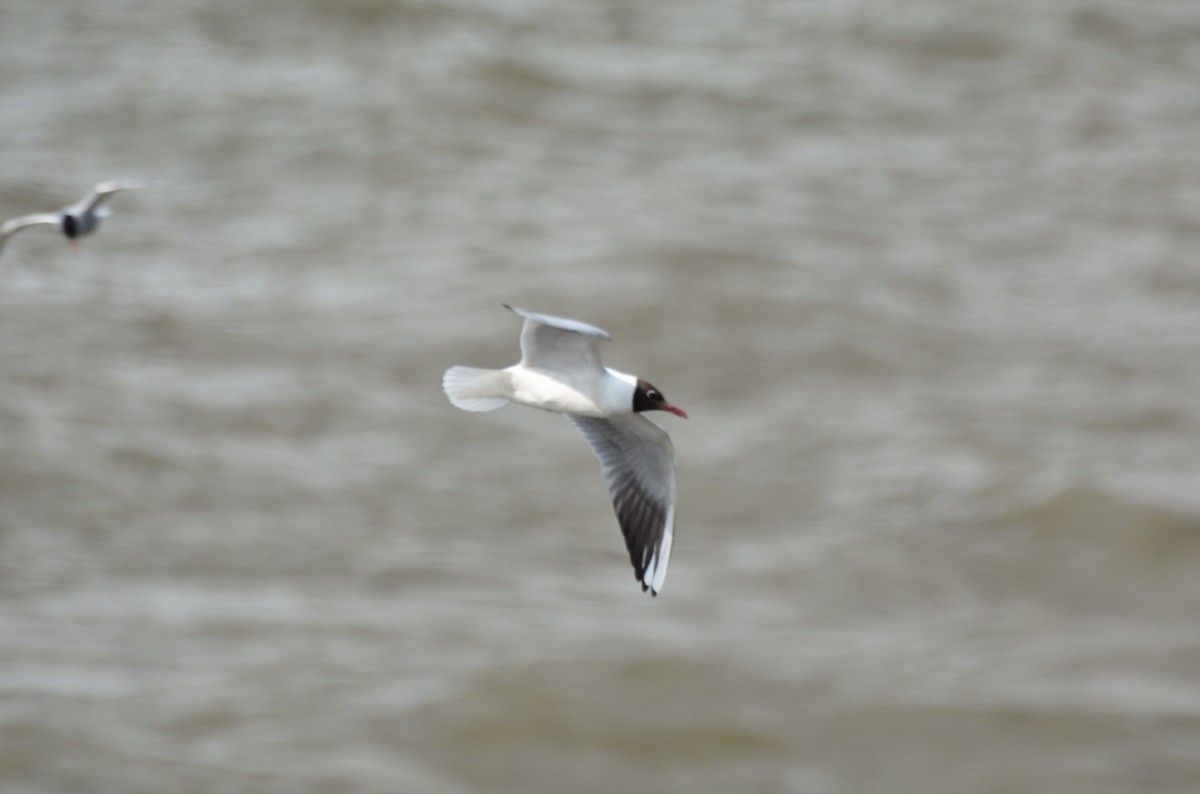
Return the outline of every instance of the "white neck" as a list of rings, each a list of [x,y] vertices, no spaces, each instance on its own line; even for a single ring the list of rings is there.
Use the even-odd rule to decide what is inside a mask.
[[[605,394],[602,398],[607,409],[614,413],[632,413],[633,397],[637,387],[638,378],[636,376],[605,367],[611,378],[606,385]]]

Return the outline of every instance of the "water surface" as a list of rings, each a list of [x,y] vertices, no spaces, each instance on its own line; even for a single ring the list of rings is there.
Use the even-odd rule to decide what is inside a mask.
[[[73,256],[48,230],[25,231],[6,246],[0,270],[0,787],[13,792],[903,792],[1193,792],[1200,788],[1200,356],[1200,92],[1200,13],[1189,4],[1107,2],[733,3],[215,2],[59,4],[9,0],[0,31],[0,216],[52,209],[113,176],[161,177],[168,185],[116,197],[113,218]],[[566,422],[526,409],[471,416],[449,407],[438,386],[446,366],[513,363],[519,326],[500,301],[587,320],[613,332],[606,363],[648,377],[693,418],[663,417],[679,455],[678,539],[664,593],[651,600],[635,585],[592,453]]]

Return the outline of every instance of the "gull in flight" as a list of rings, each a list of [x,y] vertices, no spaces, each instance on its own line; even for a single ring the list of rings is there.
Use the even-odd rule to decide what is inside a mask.
[[[492,411],[511,402],[562,414],[580,430],[599,459],[638,582],[654,596],[663,587],[672,545],[676,488],[673,444],[666,432],[641,414],[657,409],[687,419],[685,411],[669,403],[658,389],[639,377],[604,367],[597,346],[610,335],[599,328],[577,321],[504,306],[525,319],[520,340],[521,362],[501,370],[456,366],[446,370],[442,386],[452,405],[467,411]]]
[[[109,208],[103,204],[113,195],[120,191],[143,187],[146,183],[139,180],[112,180],[99,183],[78,202],[55,212],[41,213],[14,218],[0,224],[0,251],[11,236],[24,229],[42,225],[54,226],[66,237],[71,248],[78,251],[77,238],[90,234],[97,228],[102,218],[109,214]]]

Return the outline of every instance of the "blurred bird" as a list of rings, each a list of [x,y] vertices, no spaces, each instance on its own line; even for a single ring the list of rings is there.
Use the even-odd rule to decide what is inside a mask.
[[[581,431],[602,463],[602,470],[638,581],[655,596],[663,586],[672,545],[676,488],[673,446],[667,433],[640,413],[659,409],[687,419],[685,411],[667,402],[660,391],[643,379],[602,366],[597,348],[600,341],[610,338],[604,330],[578,321],[525,311],[503,304],[525,320],[521,335],[521,362],[502,370],[456,366],[446,370],[442,387],[453,405],[466,411],[492,411],[511,402],[562,414]]]
[[[78,202],[55,212],[34,214],[11,219],[0,225],[0,252],[9,238],[20,230],[41,225],[55,226],[65,235],[72,250],[78,251],[77,238],[90,234],[98,227],[101,219],[109,214],[110,209],[103,205],[111,196],[120,191],[144,187],[146,183],[139,180],[112,180],[99,183]]]

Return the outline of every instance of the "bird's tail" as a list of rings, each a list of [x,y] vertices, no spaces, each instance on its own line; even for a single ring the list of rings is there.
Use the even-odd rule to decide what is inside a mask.
[[[501,370],[487,369],[459,366],[454,366],[446,371],[443,378],[443,389],[452,404],[463,410],[476,412],[491,411],[502,407],[510,401],[502,395],[508,393],[509,374]]]

